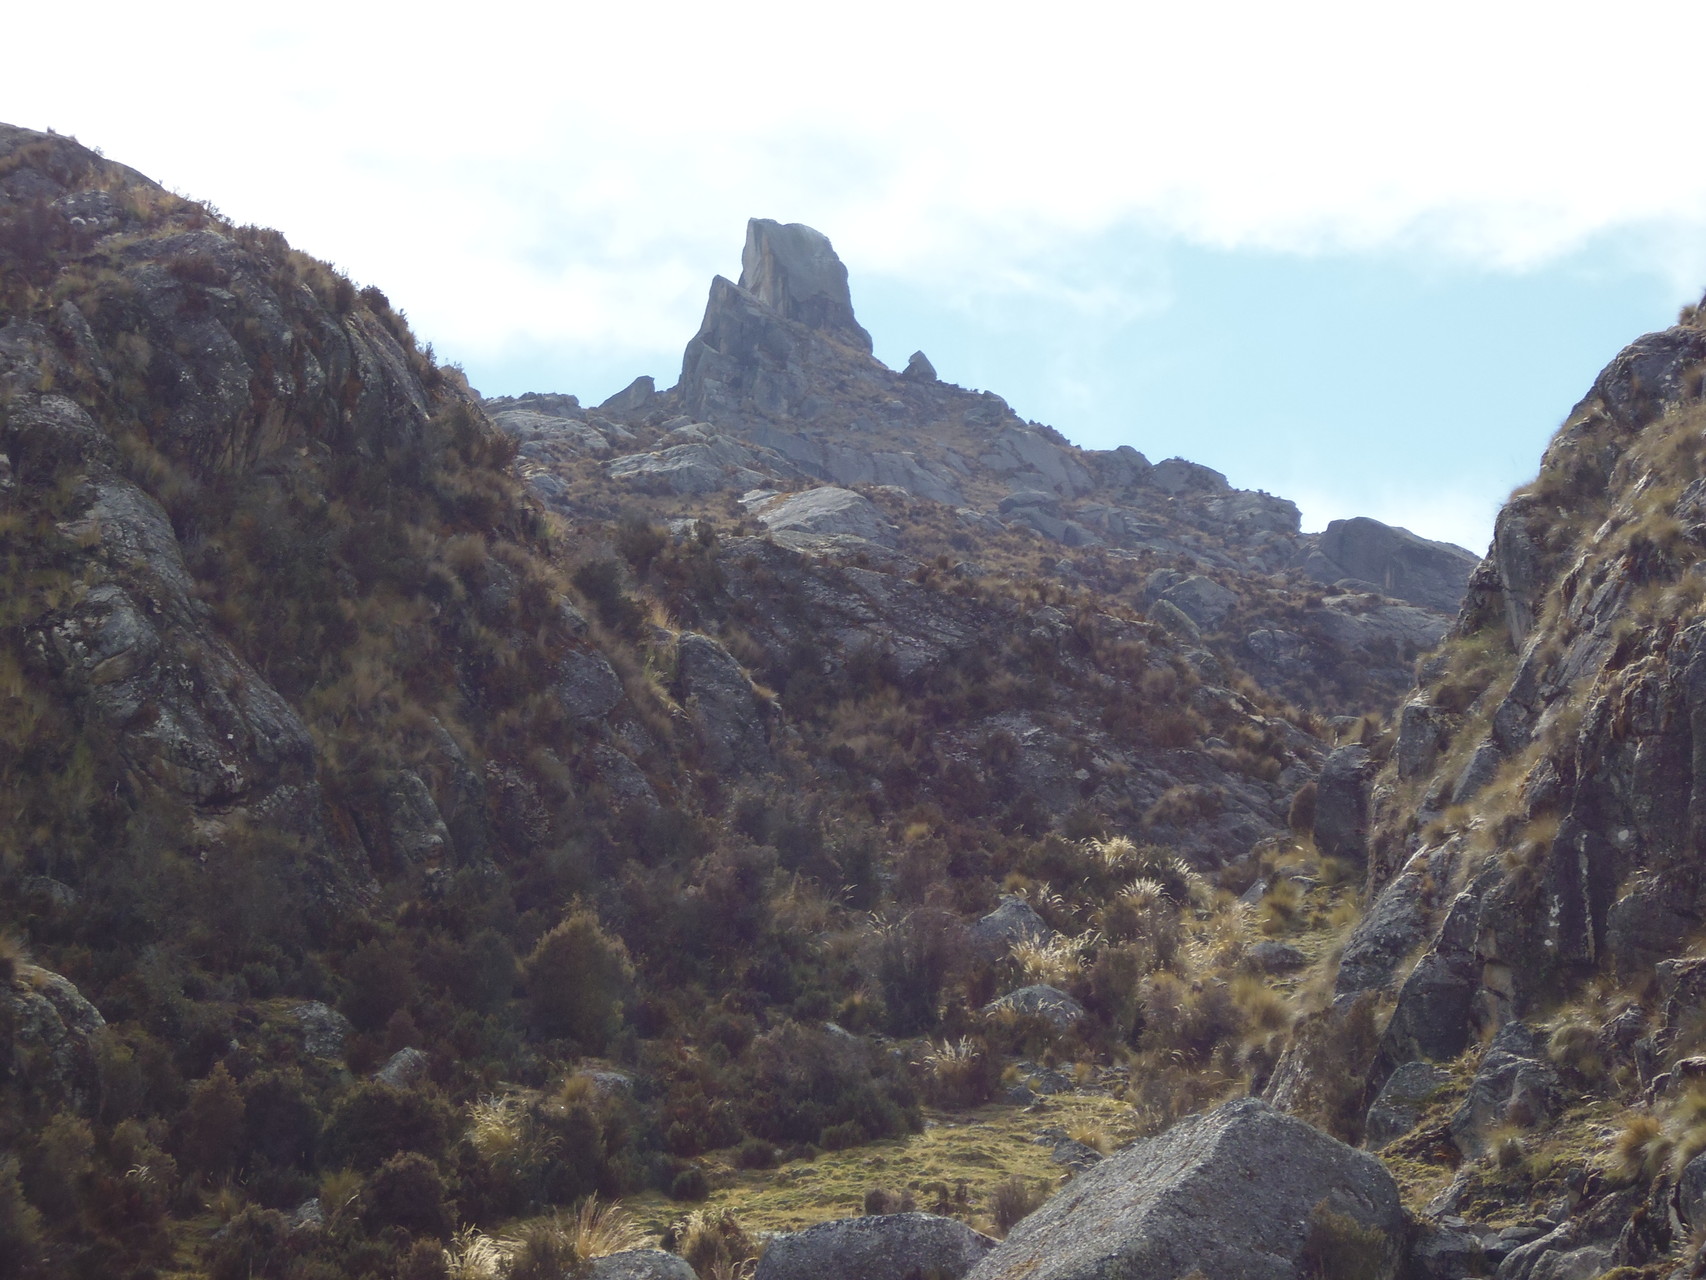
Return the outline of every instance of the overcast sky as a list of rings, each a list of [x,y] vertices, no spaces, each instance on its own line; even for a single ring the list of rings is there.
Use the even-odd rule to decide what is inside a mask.
[[[267,224],[393,298],[421,335],[487,394],[560,389],[596,403],[642,372],[671,384],[715,272],[735,276],[747,217],[807,222],[829,235],[851,271],[855,308],[891,366],[922,347],[945,379],[992,391],[1081,444],[1189,457],[1300,503],[1307,527],[1366,513],[1483,551],[1498,501],[1533,473],[1544,442],[1605,361],[1640,332],[1663,326],[1706,285],[1706,168],[1694,143],[1706,7],[1671,3],[1360,3],[1082,4],[795,3],[457,4],[122,5],[98,1],[10,13],[0,121],[65,132],[238,220]]]

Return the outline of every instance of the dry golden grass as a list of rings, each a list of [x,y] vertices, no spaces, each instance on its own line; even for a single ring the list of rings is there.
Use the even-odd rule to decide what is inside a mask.
[[[1030,1185],[1057,1186],[1066,1172],[1050,1160],[1050,1148],[1034,1142],[1036,1132],[1047,1125],[1103,1134],[1112,1147],[1138,1137],[1138,1118],[1127,1105],[1109,1097],[1070,1095],[1050,1099],[1039,1113],[997,1104],[963,1111],[926,1110],[926,1127],[921,1133],[789,1163],[769,1172],[742,1170],[734,1165],[732,1150],[708,1157],[705,1163],[712,1189],[706,1208],[732,1211],[749,1232],[800,1230],[818,1222],[861,1214],[866,1193],[875,1185],[915,1191],[921,1204],[930,1201],[925,1189],[940,1184],[952,1188],[965,1181],[971,1224],[985,1230],[992,1226],[991,1198],[999,1184],[1016,1175]],[[679,1216],[679,1206],[651,1191],[622,1201],[643,1230],[661,1235]]]

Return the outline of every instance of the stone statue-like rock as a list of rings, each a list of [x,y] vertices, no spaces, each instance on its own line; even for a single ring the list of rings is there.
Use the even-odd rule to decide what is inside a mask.
[[[739,286],[780,316],[819,331],[867,355],[873,350],[871,338],[854,317],[846,270],[827,237],[807,225],[754,218],[749,220]]]
[[[923,351],[919,350],[913,353],[900,377],[906,381],[933,382],[938,380],[937,372]]]
[[[780,1235],[770,1241],[754,1275],[754,1280],[820,1280],[831,1275],[840,1280],[902,1280],[922,1274],[958,1280],[995,1246],[996,1241],[953,1219],[924,1213],[910,1212],[828,1221],[799,1232]]]
[[[1312,1231],[1356,1231],[1367,1247],[1366,1280],[1388,1280],[1397,1273],[1406,1241],[1406,1218],[1394,1180],[1379,1161],[1252,1097],[1185,1119],[1157,1137],[1133,1145],[1080,1174],[1048,1203],[1025,1219],[970,1274],[976,1280],[1130,1280],[1198,1274],[1242,1280],[1297,1280],[1308,1273],[1306,1247]]]
[[[643,407],[656,393],[655,381],[650,375],[642,375],[598,406],[600,411],[615,414],[633,413]]]

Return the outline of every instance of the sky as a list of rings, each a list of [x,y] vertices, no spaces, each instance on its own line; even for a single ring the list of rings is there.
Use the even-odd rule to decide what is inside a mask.
[[[644,372],[672,384],[714,274],[736,275],[748,216],[805,222],[828,234],[849,269],[856,312],[891,367],[923,348],[945,380],[991,391],[1087,448],[1131,444],[1154,459],[1181,455],[1299,503],[1306,528],[1365,514],[1483,551],[1502,498],[1533,475],[1545,442],[1606,361],[1638,334],[1665,326],[1706,287],[1706,169],[1691,147],[1706,6],[1626,0],[1621,6],[1450,0],[1412,7],[1318,0],[1031,5],[874,0],[855,6],[698,2],[395,4],[301,0],[278,6],[88,0],[73,10],[36,4],[7,17],[12,56],[0,81],[0,121],[67,133],[235,220],[279,227],[295,245],[384,290],[421,336],[487,395],[554,389],[596,403]]]

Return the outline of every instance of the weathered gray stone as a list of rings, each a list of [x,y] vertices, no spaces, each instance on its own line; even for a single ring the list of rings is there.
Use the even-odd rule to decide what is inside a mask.
[[[1342,952],[1335,988],[1340,994],[1387,987],[1402,961],[1425,941],[1429,922],[1426,897],[1432,874],[1425,851],[1412,858],[1402,872],[1381,889],[1363,917],[1354,926]]]
[[[1208,467],[1175,457],[1154,464],[1147,473],[1147,484],[1162,492],[1175,496],[1194,491],[1220,492],[1231,488],[1224,475]]]
[[[748,489],[792,475],[795,470],[770,450],[757,448],[715,433],[698,423],[671,433],[663,439],[666,446],[658,451],[626,455],[610,460],[605,470],[612,479],[686,495]]]
[[[1370,583],[1383,594],[1445,612],[1454,612],[1461,602],[1471,574],[1480,560],[1472,553],[1453,544],[1432,541],[1366,517],[1332,521],[1319,538],[1315,555],[1302,562],[1306,573],[1327,584],[1350,578]]]
[[[45,1114],[64,1109],[88,1112],[100,1101],[100,1076],[95,1041],[107,1024],[97,1009],[62,975],[32,964],[22,964],[10,983],[0,983],[0,1022],[10,1030],[10,1043],[5,1046],[6,1059],[0,1061],[0,1071],[11,1077],[14,1086],[33,1094]]]
[[[1353,744],[1337,748],[1327,756],[1318,782],[1313,836],[1319,851],[1326,856],[1344,858],[1360,864],[1367,857],[1368,789],[1374,766],[1365,748]]]
[[[953,1280],[966,1275],[997,1243],[954,1219],[923,1213],[900,1213],[836,1220],[772,1238],[759,1262],[753,1280],[905,1280],[925,1274]]]
[[[1500,1030],[1487,1050],[1464,1100],[1449,1122],[1453,1140],[1465,1155],[1478,1156],[1484,1152],[1487,1134],[1495,1128],[1511,1122],[1527,1128],[1544,1123],[1556,1109],[1557,1074],[1544,1059],[1543,1049],[1536,1034],[1522,1022],[1511,1022]]]
[[[983,949],[1002,954],[1018,942],[1029,940],[1048,942],[1058,935],[1024,899],[1013,896],[1002,897],[996,909],[979,919],[969,930],[973,943]]]
[[[1203,630],[1212,630],[1238,601],[1237,595],[1213,580],[1199,575],[1192,575],[1168,587],[1159,598],[1174,605],[1188,616]]]
[[[1225,1280],[1302,1280],[1302,1256],[1311,1214],[1319,1203],[1381,1233],[1389,1241],[1388,1259],[1365,1280],[1390,1280],[1402,1256],[1407,1228],[1396,1185],[1378,1161],[1251,1097],[1185,1119],[1160,1135],[1129,1147],[1082,1173],[1017,1227],[971,1274],[977,1280],[1147,1280],[1151,1277],[1181,1277],[1194,1271]]]
[[[938,381],[936,370],[921,349],[913,353],[900,376],[906,381],[933,382]]]
[[[1399,1066],[1388,1078],[1366,1113],[1364,1129],[1363,1145],[1371,1150],[1376,1150],[1412,1131],[1429,1099],[1452,1077],[1445,1069],[1426,1062],[1410,1062]]]
[[[1410,1274],[1417,1280],[1462,1280],[1466,1277],[1484,1274],[1485,1252],[1481,1237],[1469,1231],[1450,1228],[1423,1221],[1410,1252]]]
[[[1692,1158],[1678,1176],[1674,1194],[1674,1207],[1685,1229],[1692,1232],[1706,1225],[1706,1153]]]
[[[1405,779],[1417,777],[1430,769],[1447,739],[1450,722],[1449,717],[1442,709],[1422,699],[1412,699],[1402,707],[1394,757],[1399,777]]]
[[[649,1248],[624,1251],[592,1259],[588,1266],[587,1274],[591,1280],[697,1280],[697,1276],[691,1265],[677,1255],[662,1250]]]
[[[428,1054],[417,1048],[407,1047],[397,1051],[371,1076],[375,1081],[398,1088],[410,1088],[425,1078],[430,1062]]]
[[[332,1059],[341,1058],[346,1040],[351,1030],[349,1022],[338,1012],[322,1002],[314,1001],[297,1005],[289,1011],[301,1028],[304,1052],[311,1056]]]
[[[1495,1274],[1498,1280],[1594,1280],[1610,1267],[1614,1241],[1582,1243],[1578,1239],[1582,1232],[1578,1223],[1565,1222],[1552,1231],[1511,1251],[1500,1264]]]
[[[768,767],[770,756],[764,717],[750,678],[723,646],[709,637],[690,632],[681,634],[677,648],[677,667],[682,703],[694,720],[710,766],[720,772],[750,772]]]
[[[1201,630],[1193,619],[1175,604],[1165,599],[1158,599],[1146,607],[1145,611],[1150,619],[1181,641],[1188,644],[1201,643]]]
[[[558,669],[557,695],[565,710],[577,720],[594,720],[604,718],[619,702],[625,693],[620,678],[601,653],[590,651],[571,651],[562,659]]]
[[[891,547],[896,543],[895,531],[872,502],[860,494],[838,487],[825,486],[775,498],[755,509],[759,521],[774,534],[793,531],[821,535],[838,535],[854,537]]]
[[[1497,880],[1496,868],[1478,877],[1454,899],[1434,940],[1400,986],[1397,1003],[1382,1038],[1382,1055],[1392,1064],[1418,1059],[1449,1060],[1469,1044],[1471,1007],[1483,970],[1475,949],[1482,899]]]
[[[390,773],[373,790],[371,797],[352,807],[357,829],[375,865],[392,871],[408,866],[432,866],[444,862],[451,851],[451,836],[431,793],[419,773],[409,768]]]
[[[749,219],[739,287],[782,317],[820,331],[868,356],[872,349],[871,337],[856,321],[850,299],[847,273],[826,235],[802,224],[781,224],[769,219]]]
[[[1251,966],[1261,972],[1273,974],[1292,972],[1307,966],[1309,962],[1307,955],[1295,946],[1274,940],[1265,940],[1250,946],[1247,956]]]
[[[655,381],[651,376],[642,375],[598,406],[599,411],[610,414],[624,414],[639,411],[656,393]]]

